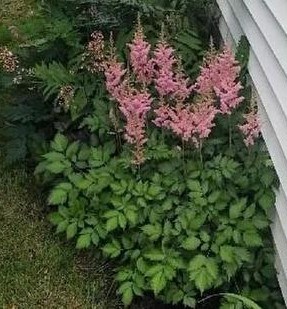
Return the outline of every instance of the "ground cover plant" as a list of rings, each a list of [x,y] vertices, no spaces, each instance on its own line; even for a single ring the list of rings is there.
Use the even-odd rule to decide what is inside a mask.
[[[267,306],[277,298],[276,292],[272,292],[277,283],[272,270],[272,243],[269,237],[269,216],[275,201],[276,176],[262,140],[258,139],[260,130],[255,101],[249,96],[239,64],[227,47],[219,52],[212,48],[206,55],[199,74],[195,80],[189,79],[183,69],[182,62],[166,39],[164,29],[153,47],[145,37],[143,29],[139,21],[134,37],[128,47],[129,51],[124,58],[117,53],[112,36],[106,49],[102,33],[93,33],[88,48],[86,69],[95,74],[99,84],[97,97],[88,114],[80,120],[77,134],[57,134],[51,144],[50,151],[43,156],[44,160],[38,165],[36,173],[53,186],[49,198],[49,204],[58,206],[58,210],[50,215],[51,221],[56,225],[58,233],[65,232],[68,239],[76,238],[76,247],[80,249],[92,247],[100,248],[103,254],[119,262],[116,278],[119,283],[118,291],[125,305],[129,305],[135,297],[152,292],[159,299],[167,303],[184,305],[193,308],[207,295],[222,291],[231,291],[241,293]],[[73,115],[73,96],[70,92],[61,103]],[[235,299],[221,302],[221,308],[233,308]],[[244,53],[239,53],[244,67]]]

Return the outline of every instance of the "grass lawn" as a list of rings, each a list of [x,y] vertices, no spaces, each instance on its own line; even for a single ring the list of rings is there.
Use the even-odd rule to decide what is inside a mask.
[[[7,172],[0,169],[0,308],[26,309],[41,308],[70,308],[87,308],[106,309],[121,308],[115,297],[115,288],[107,265],[89,254],[76,252],[71,245],[66,244],[55,236],[45,218],[43,204],[40,197],[33,191],[33,187],[26,172],[22,170]]]

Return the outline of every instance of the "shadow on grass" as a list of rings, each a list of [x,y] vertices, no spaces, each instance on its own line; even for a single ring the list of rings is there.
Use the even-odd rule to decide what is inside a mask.
[[[79,253],[55,236],[45,218],[42,198],[34,191],[31,177],[23,169],[10,171],[0,170],[0,308],[19,308],[23,309],[44,308],[85,308],[106,309],[121,308],[115,294],[115,285],[112,280],[111,271],[107,264],[98,259],[91,253]]]

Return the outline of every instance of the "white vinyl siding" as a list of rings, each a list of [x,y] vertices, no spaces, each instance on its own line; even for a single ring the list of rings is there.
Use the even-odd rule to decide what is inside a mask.
[[[250,47],[249,72],[253,83],[259,97],[258,107],[261,119],[263,136],[280,180],[280,187],[277,193],[276,206],[276,211],[272,227],[272,231],[277,254],[276,259],[276,266],[278,274],[278,279],[287,305],[287,0],[217,0],[222,15],[220,21],[219,26],[222,37],[228,43],[233,45],[237,43],[242,35],[246,36],[250,43]]]

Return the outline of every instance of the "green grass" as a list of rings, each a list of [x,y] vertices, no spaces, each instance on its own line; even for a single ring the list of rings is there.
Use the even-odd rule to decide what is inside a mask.
[[[0,169],[0,308],[19,308],[24,309],[45,308],[70,308],[84,308],[107,309],[120,308],[115,295],[115,285],[112,280],[110,269],[105,263],[101,262],[90,253],[80,253],[75,251],[72,244],[67,244],[55,236],[51,227],[47,222],[43,204],[41,197],[33,191],[33,186],[29,180],[31,177],[23,170],[6,172]]]

